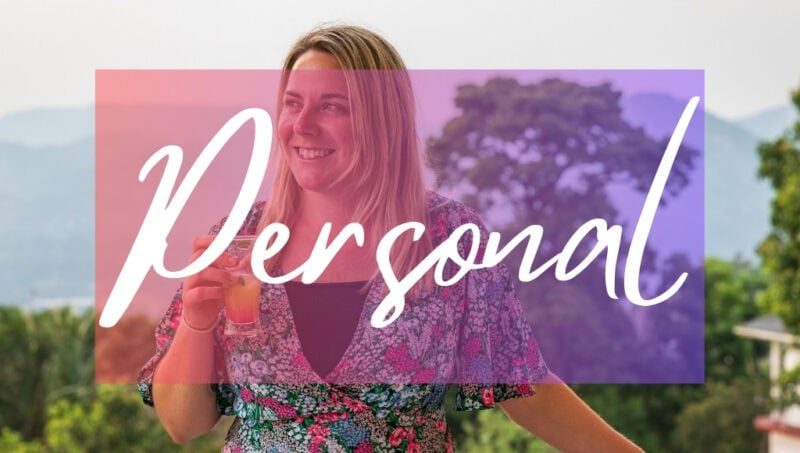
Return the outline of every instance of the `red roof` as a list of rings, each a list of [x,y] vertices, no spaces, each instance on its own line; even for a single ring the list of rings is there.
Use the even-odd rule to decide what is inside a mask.
[[[777,432],[794,437],[800,438],[800,426],[791,425],[783,423],[780,419],[776,419],[769,415],[761,415],[754,418],[753,425],[756,430],[768,432]]]

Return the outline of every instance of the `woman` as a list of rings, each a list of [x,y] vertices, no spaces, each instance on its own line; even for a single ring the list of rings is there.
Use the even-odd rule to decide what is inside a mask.
[[[291,239],[279,255],[264,264],[274,275],[303,265],[324,223],[331,223],[333,237],[349,222],[364,224],[367,233],[362,247],[348,240],[314,284],[262,285],[261,318],[264,333],[246,342],[223,336],[219,313],[232,279],[228,269],[238,262],[226,255],[201,273],[186,279],[158,330],[158,353],[142,371],[141,391],[175,441],[181,443],[208,432],[222,415],[237,415],[225,444],[224,451],[452,451],[452,440],[444,418],[443,397],[448,383],[458,382],[457,409],[468,410],[501,406],[511,419],[554,446],[567,451],[639,451],[635,446],[607,425],[547,369],[530,334],[504,267],[471,272],[454,286],[439,289],[428,274],[406,295],[407,308],[394,324],[380,331],[369,327],[369,317],[387,291],[375,264],[375,247],[386,231],[403,222],[416,221],[426,225],[426,234],[417,241],[402,235],[392,249],[391,262],[396,275],[405,275],[461,223],[481,223],[470,209],[425,190],[415,132],[413,96],[405,67],[391,44],[366,29],[345,26],[316,29],[297,42],[285,60],[279,103],[277,134],[282,154],[270,201],[255,205],[239,234],[256,234],[269,223],[279,222],[291,226]],[[220,225],[210,235],[195,239],[192,260],[207,248]],[[234,382],[209,387],[201,382]]]

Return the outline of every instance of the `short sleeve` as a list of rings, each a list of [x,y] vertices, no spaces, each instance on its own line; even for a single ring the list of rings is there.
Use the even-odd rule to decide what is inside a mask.
[[[528,323],[506,267],[501,264],[491,268],[471,271],[466,277],[465,304],[458,349],[458,389],[455,406],[456,410],[474,410],[492,408],[499,402],[510,399],[534,395],[533,384],[540,382],[544,379],[548,371],[537,342]],[[476,215],[469,210],[465,221],[480,226],[480,245],[478,253],[479,261],[483,259],[488,233]]]

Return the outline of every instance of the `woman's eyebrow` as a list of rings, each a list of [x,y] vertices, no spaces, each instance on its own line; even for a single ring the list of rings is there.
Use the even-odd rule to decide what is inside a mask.
[[[337,98],[345,101],[349,101],[349,97],[345,95],[340,93],[324,93],[321,97],[321,99],[328,100],[328,99]]]
[[[334,92],[335,93],[324,93],[319,97],[324,100],[335,99],[340,99],[346,102],[349,102],[349,97],[343,94]],[[294,91],[288,90],[284,92],[284,96],[302,99],[301,95]]]

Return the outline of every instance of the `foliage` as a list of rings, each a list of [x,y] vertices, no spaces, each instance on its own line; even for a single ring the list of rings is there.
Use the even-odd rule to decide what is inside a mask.
[[[8,428],[3,428],[0,431],[0,451],[18,453],[38,453],[46,451],[43,445],[37,441],[26,442],[20,434],[15,431]]]
[[[664,147],[624,120],[619,103],[620,94],[608,84],[586,86],[557,79],[548,79],[537,83],[521,84],[514,79],[493,78],[480,87],[473,84],[460,86],[454,102],[462,113],[447,123],[441,135],[428,141],[428,152],[441,185],[461,188],[472,195],[465,201],[486,213],[498,202],[509,203],[519,224],[528,225],[531,218],[540,220],[559,214],[548,201],[571,199],[585,205],[599,206],[608,214],[614,214],[603,187],[610,182],[630,182],[638,191],[645,191],[649,186]],[[679,154],[668,185],[671,194],[679,191],[687,182],[687,174],[696,151],[686,150]],[[559,218],[561,227],[570,231],[585,221],[585,217],[574,211],[569,223]],[[569,190],[559,183],[566,171],[577,170],[576,183]]]
[[[706,385],[708,395],[702,400],[689,404],[678,416],[673,440],[675,451],[711,453],[733,453],[749,451],[759,451],[763,442],[764,434],[753,429],[752,424],[754,417],[766,410],[765,397],[766,391],[764,383],[755,383],[750,380],[738,379],[730,383],[721,383],[713,382]]]
[[[140,452],[163,451],[179,451],[206,452],[219,451],[222,440],[220,432],[205,436],[182,447],[175,445],[161,425],[152,410],[145,409],[135,390],[130,386],[107,385],[98,387],[97,397],[89,403],[73,403],[66,401],[59,401],[50,410],[45,436],[45,443],[50,450],[65,452],[98,452],[117,451]]]
[[[613,427],[648,452],[654,453],[675,451],[670,444],[670,437],[675,426],[675,419],[688,403],[701,400],[705,394],[702,385],[587,385],[572,385],[577,394]]]
[[[620,93],[607,84],[587,86],[558,79],[549,79],[526,84],[507,78],[494,78],[481,85],[470,84],[459,87],[455,99],[459,114],[448,122],[440,135],[427,141],[427,149],[440,186],[458,192],[461,199],[481,213],[491,230],[501,232],[506,239],[531,225],[540,225],[545,232],[536,254],[536,263],[544,263],[562,249],[574,232],[589,219],[601,218],[612,224],[622,223],[608,188],[613,185],[643,192],[649,188],[665,146],[630,124],[622,116]],[[564,380],[590,382],[619,379],[620,370],[631,371],[639,365],[627,359],[645,355],[636,337],[636,327],[621,305],[598,295],[605,294],[605,259],[597,259],[567,286],[546,273],[530,283],[516,286],[520,300],[537,302],[525,304],[526,314],[551,365]],[[697,152],[685,147],[678,155],[667,183],[666,201],[685,186]],[[512,250],[507,260],[512,275],[516,274],[525,246]],[[653,271],[654,251],[645,250],[644,272]],[[575,256],[586,256],[589,245],[582,243]],[[676,368],[662,358],[654,361],[668,370]],[[617,289],[622,286],[620,277],[615,277]]]
[[[8,391],[0,392],[0,425],[15,430],[25,439],[41,437],[45,426],[47,408],[58,400],[76,401],[91,393],[94,380],[93,343],[94,339],[93,318],[90,312],[77,315],[70,309],[66,308],[27,313],[16,307],[0,307],[0,353],[4,358],[4,365],[0,370],[0,381]]]
[[[706,375],[708,380],[718,381],[730,383],[737,377],[756,374],[757,358],[766,355],[765,345],[756,343],[751,340],[736,336],[733,332],[734,327],[754,318],[760,314],[760,310],[755,301],[767,286],[767,279],[762,271],[740,261],[728,262],[713,258],[708,258],[705,263],[705,299],[706,321],[705,328],[706,350]]]
[[[776,193],[771,205],[771,217],[772,229],[760,245],[758,251],[763,261],[763,265],[773,280],[759,301],[770,311],[780,316],[789,330],[800,335],[800,274],[798,270],[800,266],[800,120],[792,129],[774,141],[761,144],[758,150],[761,160],[759,176],[768,180]],[[800,111],[800,88],[793,93],[792,101]]]
[[[455,446],[458,451],[471,452],[497,451],[502,452],[524,452],[549,453],[557,451],[542,441],[532,436],[527,431],[510,421],[502,411],[498,410],[482,410],[477,412],[469,423],[464,425],[464,435]]]
[[[156,322],[145,315],[129,315],[124,316],[112,329],[98,328],[96,334],[96,381],[103,383],[126,383],[135,382],[138,372],[151,357],[155,354],[156,348],[154,332],[156,327]]]
[[[783,371],[778,377],[777,388],[777,403],[780,409],[793,405],[800,405],[800,392],[798,392],[798,385],[800,385],[800,366],[799,366],[792,369]]]
[[[120,451],[129,452],[218,452],[224,436],[225,422],[221,423],[212,433],[183,446],[175,445],[152,412],[144,409],[135,389],[130,386],[107,385],[98,387],[96,396],[86,401],[74,402],[60,400],[49,408],[44,438],[26,442],[14,431],[5,428],[0,436],[0,450],[18,453],[55,452],[71,453]]]
[[[26,312],[17,307],[0,307],[0,353],[4,358],[4,365],[0,370],[0,383],[6,390],[0,394],[0,451],[24,452],[55,451],[63,452],[150,451],[218,451],[224,436],[226,420],[210,434],[183,447],[176,446],[169,437],[152,410],[144,407],[133,385],[94,385],[94,315],[89,311],[79,314],[68,308]],[[110,359],[119,354],[139,354],[131,342],[110,338],[100,354]],[[148,337],[152,337],[153,324],[143,318],[132,317],[122,324],[128,334],[144,329],[149,330]],[[129,375],[120,375],[118,370],[114,376],[121,379],[130,379]]]
[[[461,193],[463,200],[483,213],[495,231],[517,233],[530,224],[543,225],[545,236],[539,250],[552,256],[580,224],[595,216],[616,221],[618,214],[606,191],[608,185],[623,182],[641,192],[648,187],[665,146],[623,121],[618,94],[609,85],[585,86],[554,79],[526,85],[510,79],[492,79],[482,85],[461,86],[454,102],[461,112],[446,125],[441,135],[427,143],[439,184]],[[705,359],[708,381],[718,383],[708,388],[698,385],[575,385],[576,392],[612,425],[650,452],[678,451],[676,429],[687,430],[687,422],[699,409],[684,415],[688,407],[700,407],[710,413],[717,408],[716,398],[740,376],[753,371],[764,350],[732,334],[733,327],[759,314],[754,297],[767,286],[764,275],[742,262],[731,263],[710,259],[705,262],[704,280],[696,278],[669,304],[650,308],[653,321],[649,331],[659,338],[682,338],[688,335],[669,334],[668,329],[699,329],[692,323],[704,318],[696,301],[705,296]],[[638,342],[625,333],[635,330],[618,305],[597,303],[597,295],[605,293],[602,276],[600,265],[587,269],[585,279],[571,286],[537,279],[536,284],[518,286],[520,300],[537,300],[536,308],[527,312],[548,361],[566,355],[558,347],[566,344],[585,355],[571,360],[582,365],[598,356],[607,360],[603,365],[614,370],[614,360],[648,352],[629,346]],[[497,413],[449,416],[459,444],[486,450],[483,439],[512,448],[519,446],[518,432],[504,426]],[[668,181],[666,200],[684,187],[697,152],[682,148]],[[717,445],[736,446],[740,439],[734,435],[730,443],[720,434],[732,424],[725,418],[703,420],[695,429],[718,435]],[[684,257],[663,258],[663,275],[690,265]],[[751,414],[761,408],[752,397],[738,402],[740,414]],[[619,336],[619,349],[606,350],[592,339]],[[695,341],[677,345],[683,357],[701,353]],[[557,325],[570,324],[580,334],[561,339]],[[578,300],[582,313],[564,307],[564,301]],[[521,250],[513,252],[507,261],[511,267],[520,262]],[[559,181],[570,174],[574,183],[564,186]],[[696,433],[681,433],[682,442]],[[652,250],[644,261],[655,262]],[[676,363],[660,360],[667,369]],[[559,372],[570,363],[559,364]],[[598,370],[590,370],[596,380]],[[657,356],[663,351],[649,351]]]
[[[766,351],[749,340],[736,337],[732,332],[733,327],[757,316],[759,311],[754,299],[766,285],[766,279],[762,272],[743,262],[729,262],[710,258],[705,260],[705,296],[706,306],[705,329],[706,385],[581,385],[573,386],[577,393],[615,428],[634,440],[648,452],[685,451],[675,443],[676,430],[688,431],[687,421],[680,428],[681,420],[689,420],[691,416],[683,414],[691,407],[705,408],[709,411],[718,409],[715,400],[731,386],[738,388],[747,387],[751,389],[737,403],[737,409],[747,414],[755,414],[762,409],[765,390],[755,377],[745,380],[744,376],[756,376],[756,362],[765,356]],[[695,433],[683,433],[681,439],[686,440],[690,436],[700,436],[700,432],[715,433],[717,448],[725,449],[745,441],[742,436],[730,436],[725,433],[731,421],[723,417],[706,418]],[[745,440],[754,438],[743,435]]]
[[[771,231],[759,246],[758,252],[762,258],[764,267],[772,280],[759,301],[765,309],[779,316],[790,333],[800,336],[800,267],[800,121],[796,121],[793,128],[774,141],[760,144],[758,151],[761,158],[759,176],[768,180],[777,194],[771,203]],[[800,384],[800,366],[783,373],[779,378],[776,404],[780,407],[797,403],[800,399],[798,388]],[[796,108],[800,111],[800,88],[792,93],[792,100]]]

